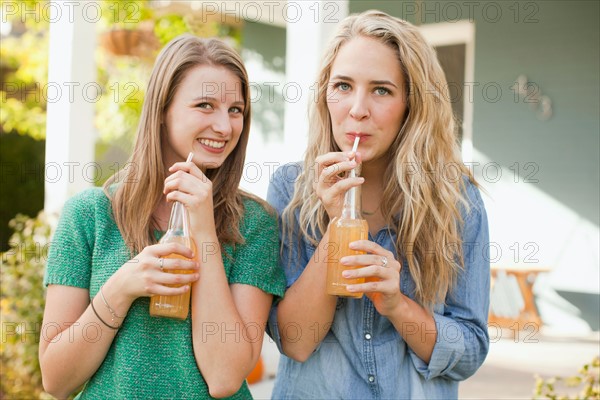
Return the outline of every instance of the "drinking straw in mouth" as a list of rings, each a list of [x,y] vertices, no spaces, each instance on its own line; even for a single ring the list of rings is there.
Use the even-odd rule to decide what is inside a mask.
[[[356,135],[355,140],[351,151],[354,153],[356,153],[360,139],[360,137]],[[353,168],[350,173],[350,177],[356,177],[356,168]],[[356,154],[355,157],[356,159]]]
[[[355,219],[357,218],[356,211],[357,207],[356,206],[356,198],[355,193],[351,193],[350,199],[351,205],[351,218]],[[356,135],[352,150],[353,153],[356,153],[360,139],[360,137]],[[356,177],[356,167],[350,171],[350,176],[351,178]],[[354,188],[352,188],[351,191],[354,191]]]
[[[354,153],[358,150],[357,149],[360,139],[360,137],[358,136],[356,136],[355,139],[352,149],[352,153],[353,151]]]

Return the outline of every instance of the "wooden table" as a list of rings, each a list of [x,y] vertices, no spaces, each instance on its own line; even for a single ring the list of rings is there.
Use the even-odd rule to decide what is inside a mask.
[[[491,271],[492,304],[490,308],[489,321],[489,325],[503,328],[507,328],[515,331],[535,329],[537,331],[543,325],[535,302],[533,291],[533,287],[538,274],[548,272],[552,269],[551,268],[532,266],[519,267],[521,266],[510,267],[492,266]],[[504,299],[510,304],[508,308],[512,307],[511,313],[500,313],[496,314],[494,310],[506,305],[502,304],[493,304],[494,300],[503,296],[494,296],[494,289],[500,290],[504,290]],[[518,285],[518,291],[505,288],[495,288],[497,281],[503,281],[509,283],[516,281]],[[520,293],[521,298],[518,297]]]

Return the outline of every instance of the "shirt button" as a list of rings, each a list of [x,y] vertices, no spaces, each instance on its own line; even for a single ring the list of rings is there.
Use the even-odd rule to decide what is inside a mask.
[[[373,375],[369,375],[368,377],[368,381],[371,383],[373,383],[375,381],[375,377]]]
[[[365,336],[364,336],[366,340],[370,340],[372,337],[370,333],[366,333]]]

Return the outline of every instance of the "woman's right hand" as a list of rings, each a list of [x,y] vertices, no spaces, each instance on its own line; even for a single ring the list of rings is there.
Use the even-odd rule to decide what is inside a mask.
[[[313,188],[321,201],[330,219],[330,220],[341,215],[345,193],[351,188],[361,185],[365,179],[361,177],[345,177],[349,171],[357,166],[357,159],[360,163],[360,157],[359,153],[347,152],[330,152],[316,158],[315,173],[316,180],[313,184]]]
[[[175,243],[160,243],[145,247],[136,257],[123,264],[119,269],[110,279],[120,288],[119,292],[123,294],[131,301],[141,297],[148,297],[154,295],[179,295],[189,290],[189,284],[199,279],[199,263],[193,259],[171,258],[164,257],[174,254],[187,258],[193,258],[193,251],[181,244]],[[171,273],[175,270],[187,270],[192,273]],[[170,287],[165,285],[184,285],[179,287]]]

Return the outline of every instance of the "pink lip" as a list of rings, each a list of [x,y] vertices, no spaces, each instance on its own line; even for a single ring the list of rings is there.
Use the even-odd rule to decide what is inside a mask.
[[[363,133],[353,132],[346,133],[347,140],[351,143],[354,143],[354,141],[356,137],[360,137],[359,143],[363,142],[369,138],[371,136],[370,135]]]

